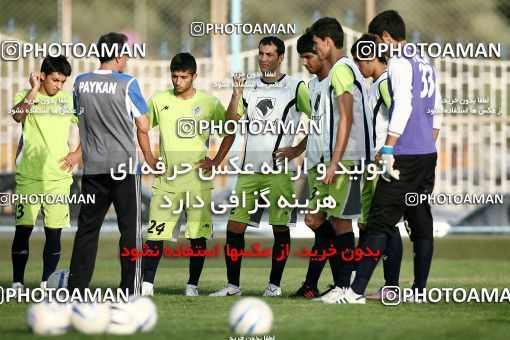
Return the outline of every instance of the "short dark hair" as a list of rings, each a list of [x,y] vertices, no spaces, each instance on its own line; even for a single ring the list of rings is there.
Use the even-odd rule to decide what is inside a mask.
[[[56,57],[47,57],[43,60],[40,71],[45,73],[46,75],[50,75],[51,73],[56,72],[63,74],[67,77],[71,75],[71,66],[66,57],[61,55]]]
[[[376,36],[373,34],[365,33],[352,45],[350,51],[355,61],[361,57],[366,60],[372,57],[376,58],[380,62],[386,64],[386,60],[384,56],[380,53],[379,44],[376,43]],[[361,51],[361,55],[357,54]],[[367,46],[367,49],[362,47]],[[363,52],[367,51],[367,53]]]
[[[325,17],[318,20],[311,26],[310,31],[311,34],[318,37],[323,40],[327,37],[331,38],[337,48],[343,48],[344,36],[343,29],[341,25],[337,19],[329,17]]]
[[[195,58],[189,53],[185,52],[181,52],[183,53],[177,53],[172,59],[170,65],[170,71],[172,72],[181,71],[179,72],[184,72],[188,71],[192,74],[196,74],[197,66]]]
[[[119,54],[122,49],[123,45],[127,42],[128,39],[126,35],[121,33],[111,32],[106,34],[105,34],[100,37],[97,43],[98,52],[100,56],[99,59],[101,63],[107,62],[113,59],[118,56],[112,55],[103,55],[103,50],[102,45],[106,45],[108,51],[111,51],[114,45],[118,45]]]
[[[378,14],[373,18],[368,27],[368,32],[382,37],[383,32],[386,31],[389,33],[392,38],[398,41],[404,40],[406,35],[405,24],[402,18],[397,11],[393,10],[388,10]]]
[[[265,46],[267,45],[271,45],[271,44],[276,46],[276,51],[278,56],[285,54],[285,45],[283,41],[277,37],[275,36],[268,36],[261,39],[258,46],[260,47],[261,45]]]
[[[297,51],[299,54],[308,53],[314,53],[315,55],[316,51],[314,49],[313,35],[311,34],[309,30],[306,30],[304,34],[298,38],[297,43]]]

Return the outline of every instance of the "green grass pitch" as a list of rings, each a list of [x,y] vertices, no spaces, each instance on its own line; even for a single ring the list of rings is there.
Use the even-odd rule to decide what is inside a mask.
[[[265,298],[273,310],[275,317],[274,327],[270,333],[276,340],[291,339],[404,339],[477,338],[508,339],[510,332],[510,303],[469,303],[407,304],[389,308],[378,302],[369,302],[365,305],[328,305],[289,297],[300,285],[304,278],[307,262],[303,259],[291,255],[282,280],[283,298]],[[236,336],[230,332],[227,317],[230,308],[239,298],[211,298],[206,295],[221,287],[227,281],[223,257],[207,258],[199,289],[202,296],[195,298],[186,298],[183,293],[188,274],[187,267],[188,259],[163,258],[156,277],[156,293],[154,298],[159,314],[158,324],[153,332],[133,335],[139,339],[229,339]],[[510,237],[448,237],[436,240],[434,258],[429,279],[429,287],[502,288],[510,286]],[[120,279],[120,266],[118,261],[117,236],[102,236],[92,287],[116,287]],[[0,305],[0,338],[5,339],[33,338],[26,328],[26,312],[28,304],[9,303]],[[260,297],[267,283],[270,267],[270,258],[250,258],[243,260],[241,279],[243,295]],[[31,239],[29,262],[27,266],[25,280],[27,286],[38,287],[42,268],[43,233],[34,233]],[[0,236],[0,286],[10,288],[12,267],[10,260],[11,235]],[[413,278],[412,249],[409,241],[404,239],[404,260],[402,264],[400,287],[409,287]],[[73,235],[63,235],[63,255],[58,268],[69,268]],[[367,292],[370,293],[382,285],[382,266],[378,266]],[[318,287],[322,290],[333,280],[327,264]],[[261,240],[263,247],[272,247],[272,239],[259,239],[249,238],[247,246]],[[292,246],[293,251],[304,245],[311,245],[312,240],[294,240]],[[74,331],[61,338],[90,338]],[[224,241],[220,239],[209,242],[210,248]],[[102,335],[95,338],[111,338],[115,336]]]

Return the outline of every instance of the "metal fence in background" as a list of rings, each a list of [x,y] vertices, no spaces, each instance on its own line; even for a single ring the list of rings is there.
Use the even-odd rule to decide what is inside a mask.
[[[506,33],[510,22],[510,3],[506,0],[452,0],[446,1],[424,0],[289,0],[271,1],[249,0],[47,0],[26,0],[20,1],[0,0],[0,32],[30,42],[62,42],[62,29],[68,19],[71,23],[72,30],[66,41],[92,43],[102,34],[111,31],[123,31],[134,41],[148,42],[149,58],[165,60],[177,52],[188,51],[198,57],[210,57],[212,49],[210,36],[194,37],[190,36],[190,23],[194,21],[218,22],[213,13],[219,6],[224,8],[223,15],[225,23],[232,20],[237,7],[236,20],[241,23],[294,23],[299,34],[316,19],[326,16],[335,17],[346,27],[359,31],[366,30],[367,7],[372,3],[375,13],[389,9],[397,9],[405,20],[408,40],[412,42],[426,41],[431,42],[503,42],[503,59],[509,59],[510,35]],[[241,42],[241,51],[255,49],[261,36],[255,34],[244,36]],[[292,36],[281,36],[286,40]]]
[[[435,192],[461,193],[510,192],[510,117],[508,113],[510,99],[508,93],[510,86],[510,62],[461,59],[435,59],[435,63],[442,94],[445,99],[460,98],[487,98],[489,107],[496,108],[496,113],[487,115],[472,114],[452,115],[445,116],[438,143],[439,158]],[[28,75],[31,70],[38,70],[41,61],[28,58],[17,62],[2,63],[0,70],[0,106],[3,111],[0,123],[0,173],[15,171],[15,153],[21,129],[7,114],[8,108],[12,107],[12,99],[15,92],[28,86]],[[146,100],[157,91],[171,87],[168,60],[131,60],[126,72],[137,77]],[[214,82],[229,80],[211,78],[213,66],[212,58],[197,58],[199,76],[196,84],[199,89],[216,93],[227,107],[230,89],[214,90]],[[309,73],[302,67],[295,47],[297,38],[286,40],[287,54],[282,70],[305,80],[311,79]],[[70,90],[76,75],[96,69],[98,65],[97,60],[72,59],[73,74],[67,82],[66,89]],[[241,65],[244,72],[256,72],[258,49],[241,52]],[[345,27],[346,46],[350,46],[361,33]],[[155,147],[158,140],[158,132],[151,132],[151,140]],[[71,133],[74,146],[78,141],[77,132],[75,128]],[[0,35],[0,41],[10,37]],[[477,105],[475,109],[482,109],[484,105]],[[232,62],[230,54],[227,58],[228,63]]]

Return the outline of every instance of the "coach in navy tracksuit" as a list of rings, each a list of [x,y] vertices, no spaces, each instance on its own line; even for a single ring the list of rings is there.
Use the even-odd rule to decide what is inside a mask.
[[[83,151],[84,173],[82,177],[82,194],[94,194],[96,201],[92,204],[82,204],[78,219],[78,228],[74,242],[70,268],[69,289],[78,289],[82,291],[89,286],[93,274],[98,246],[99,233],[106,214],[112,202],[116,212],[120,234],[119,247],[121,251],[125,248],[142,248],[141,223],[141,186],[140,177],[137,173],[139,162],[135,140],[134,129],[136,124],[137,135],[146,134],[149,128],[149,122],[147,117],[148,107],[140,91],[139,85],[134,77],[122,73],[127,66],[128,55],[106,56],[99,57],[101,64],[100,69],[77,77],[74,87],[74,102],[75,110],[79,115],[80,139]],[[120,288],[126,290],[131,294],[139,294],[141,287],[141,257],[134,261],[127,257],[121,257],[121,277]],[[128,39],[125,35],[113,32],[104,35],[99,39],[98,48],[107,45],[109,52],[117,44],[119,52]],[[147,146],[141,145],[142,150]]]

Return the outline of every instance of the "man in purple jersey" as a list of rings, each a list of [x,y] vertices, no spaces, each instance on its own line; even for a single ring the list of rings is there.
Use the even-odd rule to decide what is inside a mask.
[[[382,254],[388,237],[393,237],[395,225],[404,214],[414,249],[414,268],[415,280],[412,288],[418,293],[425,288],[433,253],[433,220],[428,202],[411,207],[406,205],[406,197],[410,194],[431,194],[434,184],[437,155],[435,144],[441,123],[441,115],[430,115],[430,110],[441,110],[441,99],[438,89],[434,67],[427,58],[417,55],[410,57],[409,53],[400,53],[390,57],[388,65],[388,76],[389,90],[392,101],[389,112],[389,121],[388,134],[384,146],[380,149],[381,157],[385,163],[386,171],[376,187],[366,226],[367,235],[363,248],[367,247]],[[396,11],[390,10],[378,14],[369,25],[369,33],[377,35],[377,43],[390,45],[395,50],[406,48],[404,21]],[[364,292],[380,257],[372,258],[364,257],[358,268],[355,279],[350,288],[334,302],[338,303],[365,303]]]

